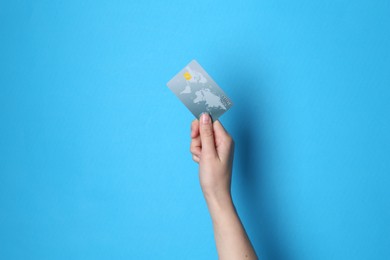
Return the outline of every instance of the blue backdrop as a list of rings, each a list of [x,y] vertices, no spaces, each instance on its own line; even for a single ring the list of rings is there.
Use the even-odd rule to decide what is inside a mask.
[[[0,259],[217,259],[211,223],[198,181],[197,168],[189,153],[189,129],[192,115],[166,87],[166,82],[192,59],[197,59],[236,104],[220,119],[237,143],[232,188],[237,210],[261,259],[318,259],[390,259],[390,2],[386,0],[272,1],[13,1],[0,0]]]

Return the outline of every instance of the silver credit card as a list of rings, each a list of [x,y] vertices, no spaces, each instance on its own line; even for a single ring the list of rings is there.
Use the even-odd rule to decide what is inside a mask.
[[[192,113],[195,117],[199,119],[200,115],[206,112],[210,114],[213,121],[217,120],[220,116],[228,110],[233,104],[232,102],[223,91],[201,66],[196,60],[193,60],[166,84]]]

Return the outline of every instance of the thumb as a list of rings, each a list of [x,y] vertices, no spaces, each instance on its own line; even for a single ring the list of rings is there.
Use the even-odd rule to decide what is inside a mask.
[[[217,154],[215,146],[214,135],[214,133],[212,121],[210,115],[206,113],[205,113],[201,115],[200,122],[200,133],[202,148],[202,155],[203,153],[210,156],[216,156]]]

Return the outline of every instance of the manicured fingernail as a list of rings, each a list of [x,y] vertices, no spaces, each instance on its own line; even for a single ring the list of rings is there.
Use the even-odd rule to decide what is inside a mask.
[[[210,124],[211,120],[211,119],[208,113],[203,113],[202,115],[201,122],[202,120],[202,124]]]

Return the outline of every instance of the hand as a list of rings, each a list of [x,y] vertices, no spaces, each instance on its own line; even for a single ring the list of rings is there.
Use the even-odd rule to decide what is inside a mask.
[[[231,182],[232,166],[234,150],[234,142],[230,135],[226,131],[219,121],[212,122],[210,117],[207,113],[201,115],[200,122],[197,120],[193,120],[191,127],[191,142],[190,149],[194,161],[199,163],[199,175],[201,187],[206,200],[210,199],[231,198]]]
[[[219,259],[257,259],[256,254],[236,211],[231,196],[231,182],[232,166],[234,150],[234,144],[233,140],[223,127],[219,121],[212,122],[209,114],[202,114],[200,121],[194,120],[191,126],[191,145],[190,149],[195,162],[199,163],[199,174],[201,187],[206,200],[213,223],[214,234],[216,242]]]

